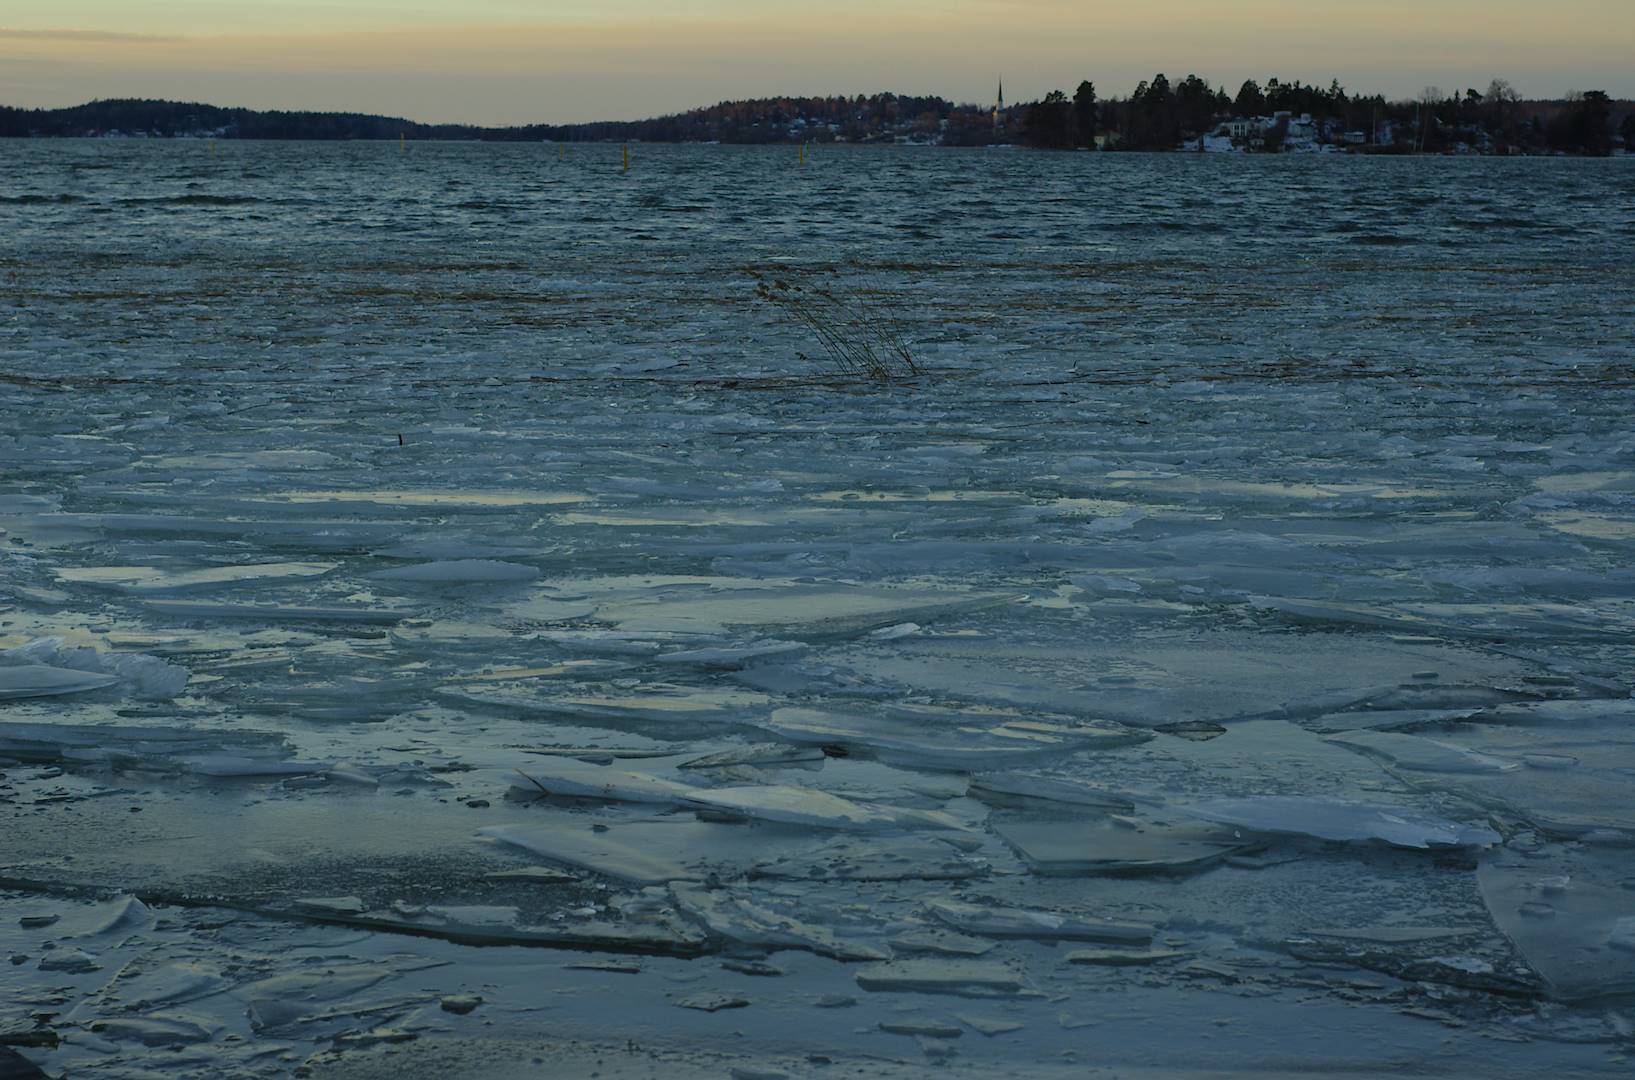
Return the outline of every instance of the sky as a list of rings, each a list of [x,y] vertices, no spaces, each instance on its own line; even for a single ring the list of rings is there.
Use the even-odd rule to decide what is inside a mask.
[[[1162,71],[1174,81],[1191,72],[1234,90],[1245,79],[1275,76],[1410,99],[1427,86],[1480,89],[1503,77],[1527,97],[1553,97],[1588,88],[1635,98],[1635,0],[996,0],[596,0],[330,0],[5,0],[0,5],[0,104],[53,108],[105,97],[152,97],[259,108],[328,109],[388,114],[421,121],[499,124],[645,118],[735,98],[894,91],[989,104],[1002,77],[1008,101],[1029,100],[1089,78],[1103,97],[1128,94],[1140,80]]]

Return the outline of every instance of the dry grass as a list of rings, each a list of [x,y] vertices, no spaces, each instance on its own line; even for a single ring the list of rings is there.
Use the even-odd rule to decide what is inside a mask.
[[[916,377],[925,374],[901,336],[899,318],[890,300],[882,294],[843,293],[831,287],[791,281],[787,276],[773,278],[751,269],[757,298],[771,305],[812,334],[839,374],[887,382]]]

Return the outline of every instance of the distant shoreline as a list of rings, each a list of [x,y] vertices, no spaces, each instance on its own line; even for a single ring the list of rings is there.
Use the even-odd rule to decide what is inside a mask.
[[[1635,103],[1592,92],[1572,101],[1531,101],[1512,96],[1484,96],[1473,90],[1445,99],[1389,103],[1380,98],[1348,98],[1338,84],[1328,90],[1271,81],[1266,94],[1249,81],[1235,99],[1190,76],[1174,93],[1161,75],[1126,99],[1097,100],[1093,85],[1083,82],[1073,99],[1055,90],[1041,101],[988,107],[886,93],[866,97],[774,98],[729,102],[647,120],[494,127],[464,124],[424,124],[397,117],[357,113],[263,110],[146,99],[113,99],[56,109],[0,108],[0,138],[361,142],[501,142],[579,144],[766,145],[888,145],[1194,153],[1540,156],[1613,156],[1635,152]]]

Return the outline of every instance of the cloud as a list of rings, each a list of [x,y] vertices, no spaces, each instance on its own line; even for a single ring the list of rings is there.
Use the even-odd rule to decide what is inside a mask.
[[[62,29],[9,29],[0,27],[0,40],[14,40],[83,43],[168,43],[182,40],[178,35],[155,34],[117,31]]]

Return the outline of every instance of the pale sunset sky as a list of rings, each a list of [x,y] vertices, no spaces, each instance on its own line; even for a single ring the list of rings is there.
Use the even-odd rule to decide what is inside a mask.
[[[1021,101],[1092,78],[1103,96],[1128,94],[1138,81],[1162,70],[1174,81],[1192,71],[1234,91],[1244,78],[1277,76],[1408,98],[1427,86],[1485,88],[1493,77],[1509,79],[1526,97],[1555,97],[1573,90],[1604,89],[1616,97],[1635,96],[1635,0],[841,0],[819,3],[778,0],[457,0],[5,0],[0,5],[0,105],[63,106],[101,97],[154,97],[266,108],[331,109],[390,114],[417,120],[497,124],[643,118],[737,97],[893,91],[988,103],[1002,75],[1008,100]]]

